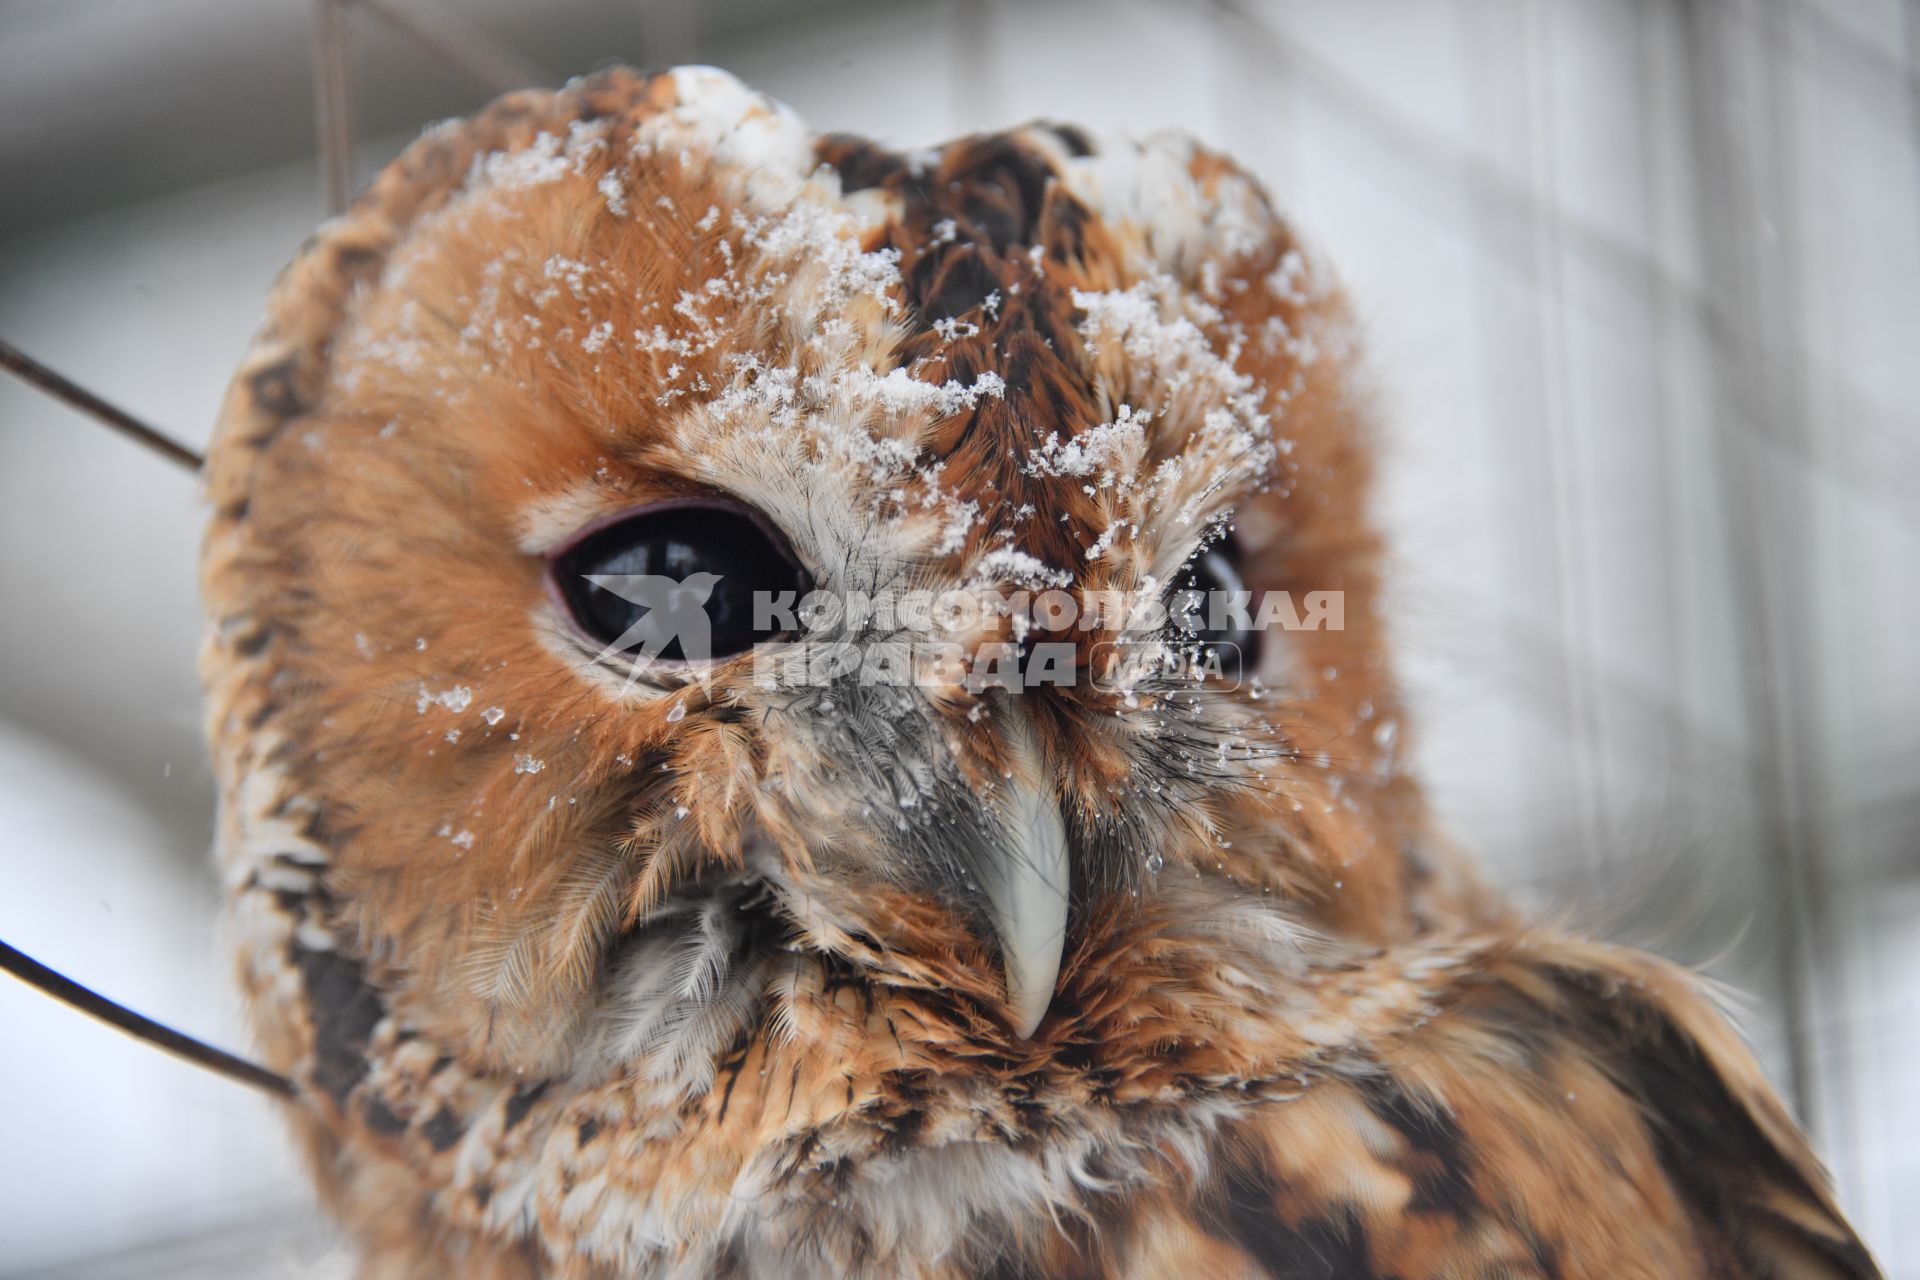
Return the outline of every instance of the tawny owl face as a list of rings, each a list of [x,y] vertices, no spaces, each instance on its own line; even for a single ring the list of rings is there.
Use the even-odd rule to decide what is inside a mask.
[[[1095,147],[1075,129],[1034,127],[903,157],[851,138],[809,136],[789,114],[716,72],[683,71],[652,78],[612,73],[555,95],[521,95],[421,141],[289,269],[256,352],[236,384],[209,469],[216,518],[206,552],[212,732],[226,787],[224,849],[237,888],[278,891],[240,910],[249,986],[304,1012],[266,1020],[270,1055],[323,1084],[351,1086],[370,1027],[386,1018],[473,1070],[525,1080],[637,1077],[700,1089],[730,1046],[768,1026],[805,1038],[804,1007],[887,1015],[896,1035],[1018,1055],[1070,1039],[1111,980],[1108,943],[1138,911],[1208,913],[1271,897],[1361,938],[1402,936],[1419,909],[1422,868],[1402,853],[1420,815],[1393,768],[1397,713],[1377,620],[1358,415],[1344,383],[1342,314],[1258,189],[1232,165],[1178,137]],[[1213,634],[1130,624],[1176,588],[1238,586],[1264,625],[1214,675],[1177,667]],[[755,618],[753,595],[903,601],[905,617],[830,606]],[[913,615],[910,602],[946,593],[1011,607]],[[1112,675],[1113,654],[1176,656]]]
[[[1522,927],[1426,836],[1419,793],[1396,769],[1400,724],[1378,613],[1362,436],[1341,310],[1256,187],[1229,163],[1178,138],[1096,146],[1075,129],[1038,126],[903,157],[849,137],[818,137],[717,71],[619,72],[505,100],[416,144],[288,268],[208,457],[206,678],[231,918],[256,1029],[324,1195],[366,1250],[365,1280],[680,1277],[1340,1275],[1632,1275],[1873,1274],[1757,1068],[1685,978],[1648,959]]]

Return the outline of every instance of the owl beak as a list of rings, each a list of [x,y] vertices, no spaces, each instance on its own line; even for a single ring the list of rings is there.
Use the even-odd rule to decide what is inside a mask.
[[[1065,942],[1069,895],[1069,862],[1066,835],[1057,803],[1050,792],[1030,727],[1011,715],[1011,775],[997,789],[991,806],[1001,837],[982,867],[982,880],[1000,942],[1010,1018],[1016,1036],[1030,1038],[1052,1001]]]

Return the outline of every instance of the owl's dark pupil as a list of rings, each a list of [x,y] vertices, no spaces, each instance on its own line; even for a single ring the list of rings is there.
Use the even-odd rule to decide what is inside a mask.
[[[809,590],[808,576],[782,538],[761,520],[729,505],[675,503],[637,512],[582,539],[553,557],[548,571],[578,630],[605,648],[664,660],[700,662],[740,653],[781,633],[764,622],[773,610],[759,609],[762,625],[756,626],[756,599],[765,604],[791,591],[786,607]]]
[[[1168,590],[1169,614],[1175,633],[1197,647],[1217,651],[1223,670],[1234,674],[1257,663],[1260,633],[1238,623],[1235,618],[1250,616],[1252,604],[1238,569],[1237,550],[1230,540],[1198,552],[1183,566]],[[1231,607],[1237,598],[1244,611],[1237,614]]]

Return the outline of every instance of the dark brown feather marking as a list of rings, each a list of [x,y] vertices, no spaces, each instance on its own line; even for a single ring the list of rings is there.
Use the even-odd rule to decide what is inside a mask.
[[[552,1081],[543,1081],[517,1089],[507,1100],[504,1107],[504,1129],[510,1131],[520,1123],[549,1088]]]
[[[456,1142],[464,1131],[460,1118],[443,1104],[422,1126],[421,1131],[435,1152],[445,1152]]]
[[[943,255],[927,255],[914,274],[916,280],[924,279],[917,296],[918,310],[925,323],[961,318],[982,307],[989,295],[1000,288],[1001,278],[986,264],[977,246],[962,243]]]
[[[1448,1214],[1462,1219],[1470,1217],[1478,1204],[1465,1138],[1451,1116],[1437,1100],[1421,1095],[1390,1076],[1382,1075],[1363,1081],[1359,1091],[1370,1110],[1405,1139],[1412,1156],[1403,1167],[1413,1184],[1414,1193],[1408,1205],[1409,1211]]]
[[[340,1104],[367,1073],[366,1050],[371,1034],[385,1012],[382,1000],[364,980],[362,968],[356,961],[336,951],[307,949],[295,941],[289,948],[290,958],[301,973],[313,1026],[314,1050],[313,1081]]]
[[[1045,157],[1011,135],[995,133],[966,140],[949,148],[931,186],[936,207],[965,224],[972,238],[985,241],[1003,256],[1011,246],[1032,244],[1047,187],[1054,180],[1052,168]]]
[[[1086,207],[1057,182],[1047,189],[1040,219],[1037,240],[1048,256],[1063,262],[1079,262],[1085,255],[1085,238],[1090,215]]]
[[[830,166],[840,175],[842,191],[849,193],[883,186],[903,178],[908,174],[908,166],[900,155],[862,137],[846,134],[828,134],[819,138],[815,145],[815,154],[820,163]]]
[[[284,419],[304,410],[306,404],[297,387],[295,360],[291,357],[252,373],[248,383],[250,392],[259,408],[277,418]]]
[[[1229,1148],[1221,1153],[1219,1170],[1199,1206],[1203,1222],[1213,1234],[1234,1244],[1275,1280],[1385,1280],[1372,1269],[1366,1228],[1353,1211],[1336,1208],[1296,1223],[1289,1223],[1281,1211],[1282,1186],[1271,1171],[1250,1154]]]
[[[1609,1064],[1620,1083],[1647,1110],[1656,1151],[1670,1181],[1711,1226],[1727,1233],[1728,1242],[1759,1275],[1773,1270],[1773,1258],[1754,1254],[1750,1238],[1762,1228],[1833,1265],[1836,1274],[1868,1280],[1880,1274],[1866,1249],[1843,1223],[1829,1218],[1832,1233],[1812,1231],[1767,1207],[1769,1187],[1787,1193],[1797,1204],[1825,1205],[1826,1193],[1763,1132],[1746,1102],[1733,1094],[1701,1047],[1663,1008],[1621,980],[1577,968],[1550,968],[1571,1003],[1571,1031],[1586,1038],[1596,1059]]]
[[[384,1099],[376,1095],[366,1098],[362,1109],[365,1120],[369,1128],[378,1134],[390,1136],[405,1132],[408,1122],[390,1107]]]

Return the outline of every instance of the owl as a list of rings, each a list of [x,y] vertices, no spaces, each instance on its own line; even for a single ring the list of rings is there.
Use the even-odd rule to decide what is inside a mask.
[[[1668,963],[1523,919],[1436,834],[1410,772],[1368,500],[1370,426],[1352,323],[1332,280],[1244,171],[1182,136],[1110,141],[1048,123],[902,154],[850,135],[819,135],[721,71],[615,69],[430,130],[304,247],[275,288],[208,455],[203,679],[221,804],[217,843],[238,967],[261,1054],[296,1085],[286,1113],[320,1193],[376,1278],[1004,1277],[1864,1277],[1876,1274],[1802,1137],[1701,981]]]

